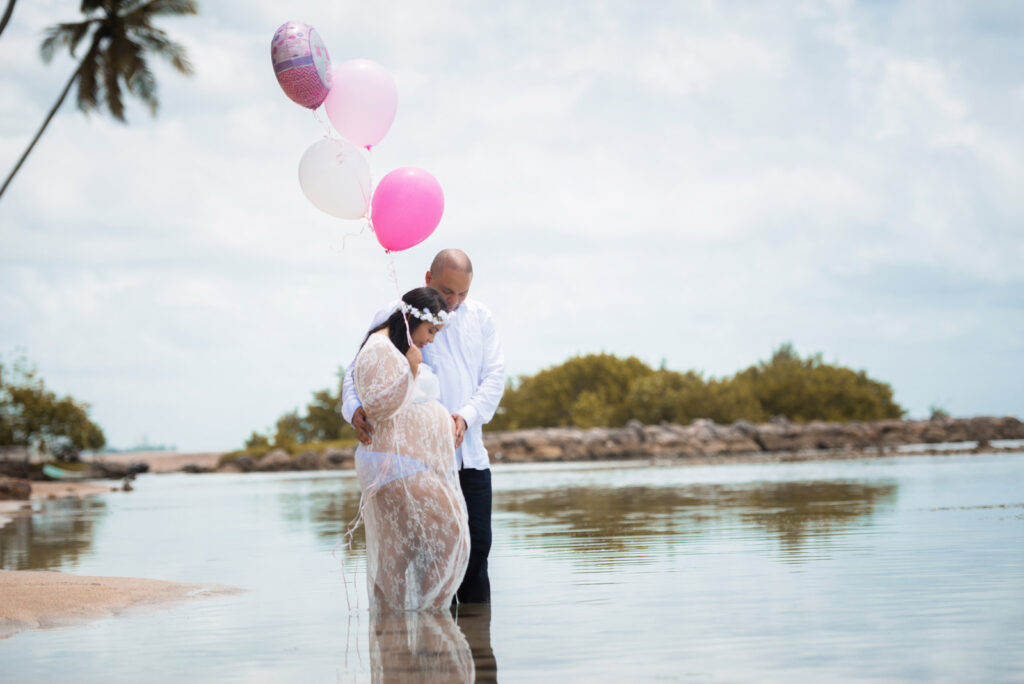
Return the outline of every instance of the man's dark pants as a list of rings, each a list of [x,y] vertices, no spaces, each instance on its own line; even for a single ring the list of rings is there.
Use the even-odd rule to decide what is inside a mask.
[[[467,570],[463,581],[457,592],[457,598],[460,603],[490,603],[490,589],[487,565],[487,560],[492,541],[491,520],[492,498],[491,473],[489,469],[479,470],[463,468],[459,472],[460,485],[466,502],[471,546]]]

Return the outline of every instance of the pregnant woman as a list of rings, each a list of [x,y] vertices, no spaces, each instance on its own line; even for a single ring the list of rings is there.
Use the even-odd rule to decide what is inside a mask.
[[[369,333],[355,360],[353,376],[356,391],[373,429],[370,446],[359,445],[354,459],[362,493],[360,512],[365,526],[367,553],[367,576],[371,611],[415,611],[448,608],[468,565],[469,543],[467,512],[457,478],[452,417],[438,401],[440,389],[437,378],[423,361],[420,349],[430,343],[451,315],[440,293],[425,286],[406,292],[392,316]]]

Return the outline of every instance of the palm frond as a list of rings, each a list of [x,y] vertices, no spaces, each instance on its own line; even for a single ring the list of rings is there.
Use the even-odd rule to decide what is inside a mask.
[[[101,71],[103,82],[105,101],[107,108],[112,116],[121,122],[125,122],[124,107],[120,82],[122,75],[120,68],[124,63],[123,55],[120,54],[122,50],[121,41],[112,38],[110,46],[102,54],[102,67]]]
[[[150,0],[142,4],[132,13],[139,12],[144,13],[150,16],[165,15],[193,15],[198,14],[198,3],[194,0]]]
[[[125,83],[130,85],[131,80],[141,71],[148,69],[145,57],[145,51],[142,45],[128,38],[118,41],[116,58],[117,60],[117,68],[121,76]]]
[[[156,95],[157,87],[155,76],[143,61],[140,66],[135,72],[127,81],[128,88],[134,95],[145,102],[148,106],[152,115],[155,116],[157,112],[158,102]]]
[[[168,60],[176,70],[185,75],[190,75],[195,72],[183,46],[169,39],[164,31],[151,28],[132,32],[134,37],[150,52]]]
[[[91,12],[99,11],[104,9],[109,0],[82,0],[80,7],[80,11],[84,14],[87,14]]]
[[[97,77],[101,67],[100,52],[95,43],[83,59],[79,68],[78,75],[77,105],[80,110],[87,113],[97,108],[99,100],[99,85]]]
[[[94,22],[81,22],[71,30],[71,34],[69,38],[68,45],[70,52],[73,56],[78,45],[88,32],[93,23]]]
[[[74,56],[74,52],[81,41],[87,34],[90,28],[97,24],[97,20],[89,20],[84,22],[62,23],[49,27],[45,31],[45,37],[40,46],[40,55],[44,62],[49,63],[58,48],[67,46],[71,55]]]
[[[57,49],[63,42],[63,38],[60,29],[60,25],[50,27],[45,30],[45,37],[40,46],[40,54],[41,58],[45,63],[49,63]]]
[[[121,16],[125,16],[136,11],[148,1],[146,0],[120,0],[120,6],[117,13]]]

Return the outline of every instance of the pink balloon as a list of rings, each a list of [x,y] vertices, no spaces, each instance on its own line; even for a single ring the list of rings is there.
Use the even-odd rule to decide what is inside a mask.
[[[386,250],[400,251],[418,244],[427,238],[439,224],[444,208],[444,198],[440,184],[432,175],[421,169],[413,167],[403,167],[390,172],[378,183],[371,200],[371,222],[379,242]]]
[[[390,74],[380,65],[368,59],[354,59],[335,66],[332,72],[332,86],[325,101],[325,109],[331,122],[340,135],[358,146],[369,149],[380,141],[391,127],[397,108],[397,88]]]
[[[310,109],[316,109],[325,100],[331,87],[331,64],[328,52],[316,30],[307,24],[299,22],[286,22],[276,31],[272,40],[271,51],[272,62],[278,82],[287,96],[295,102]]]

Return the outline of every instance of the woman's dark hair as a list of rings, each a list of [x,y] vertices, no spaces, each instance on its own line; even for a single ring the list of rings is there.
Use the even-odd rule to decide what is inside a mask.
[[[409,350],[409,338],[416,329],[426,322],[414,316],[403,314],[400,308],[396,308],[386,321],[369,331],[363,343],[364,344],[371,334],[387,329],[389,338],[403,355]],[[441,295],[436,289],[429,287],[420,287],[409,291],[402,296],[402,301],[411,306],[421,310],[427,310],[435,314],[441,311],[449,311],[447,304]],[[406,326],[406,322],[403,317],[408,320],[408,331]]]

